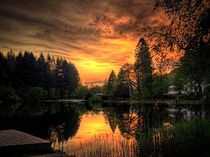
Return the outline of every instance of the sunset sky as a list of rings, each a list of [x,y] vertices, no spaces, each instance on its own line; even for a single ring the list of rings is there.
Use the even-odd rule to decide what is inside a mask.
[[[12,48],[14,52],[24,51],[26,50],[35,52],[37,55],[41,52],[55,56],[59,56],[64,57],[74,63],[78,70],[82,82],[91,81],[102,81],[106,79],[113,68],[117,74],[120,67],[125,63],[134,63],[134,51],[139,38],[143,36],[140,32],[141,28],[146,26],[157,27],[166,24],[167,19],[162,12],[153,12],[152,0],[0,0],[0,50],[5,53]]]

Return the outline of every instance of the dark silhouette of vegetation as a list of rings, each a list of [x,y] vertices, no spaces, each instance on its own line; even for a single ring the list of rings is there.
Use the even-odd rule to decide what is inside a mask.
[[[160,28],[155,28],[157,29],[153,32],[149,31],[153,38],[154,37],[161,37],[159,41],[160,42],[155,43],[157,49],[159,45],[159,49],[170,47],[172,51],[175,47],[177,48],[186,50],[189,45],[193,44],[194,48],[195,52],[196,51],[195,47],[200,48],[198,47],[202,47],[202,44],[205,43],[209,42],[209,13],[210,11],[209,4],[208,0],[179,0],[181,1],[171,0],[167,1],[163,0],[154,0],[154,8],[158,10],[159,9],[163,9],[170,21],[170,23],[168,26],[164,26]],[[193,39],[194,43],[191,43]]]
[[[156,105],[150,104],[142,105],[132,104],[134,105],[124,104],[121,107],[120,104],[110,105],[104,109],[105,114],[111,128],[114,132],[117,127],[120,129],[121,133],[124,137],[129,139],[134,138],[137,140],[139,148],[135,149],[136,156],[194,156],[192,155],[201,156],[208,156],[210,152],[208,150],[210,143],[209,144],[210,136],[209,119],[198,119],[198,117],[189,121],[186,121],[185,117],[185,113],[181,113],[181,109],[176,113],[175,117],[171,117],[170,114],[162,104]],[[187,108],[191,108],[190,110],[194,111],[196,107],[193,109],[191,105],[185,107]]]
[[[152,96],[156,98],[158,98],[159,96],[159,98],[163,97],[164,94],[168,92],[169,88],[169,87],[172,83],[170,75],[168,74],[163,75],[153,74],[152,76],[153,80],[152,85]]]
[[[176,80],[179,88],[184,84],[190,84],[196,88],[198,87],[198,91],[199,95],[203,94],[201,87],[202,84],[209,84],[210,62],[209,54],[210,49],[209,34],[209,17],[210,9],[208,0],[179,0],[181,1],[171,0],[167,1],[163,0],[154,0],[154,8],[157,10],[161,9],[165,12],[168,17],[170,24],[161,27],[151,28],[144,30],[147,34],[148,38],[153,40],[152,49],[155,53],[162,54],[166,51],[172,53],[175,51],[184,52],[184,56],[180,60],[178,64]],[[178,78],[182,76],[184,78]],[[182,79],[183,83],[180,82]]]
[[[150,55],[149,48],[146,42],[143,38],[141,38],[138,43],[136,49],[136,55],[135,53],[136,60],[134,66],[134,70],[136,75],[137,87],[138,92],[140,96],[147,97],[151,97],[152,95],[152,74],[153,70],[152,65],[152,60]]]
[[[148,27],[144,29],[145,41],[144,38],[140,38],[139,42],[136,47],[135,62],[133,66],[123,65],[118,75],[117,82],[114,91],[116,92],[107,92],[117,97],[126,97],[136,99],[143,98],[160,97],[164,98],[166,96],[170,86],[175,84],[175,89],[179,92],[173,95],[184,95],[190,99],[190,95],[196,99],[204,99],[207,103],[210,98],[209,86],[210,82],[210,57],[209,53],[210,49],[209,34],[209,17],[210,9],[208,0],[182,0],[178,1],[174,0],[154,0],[154,9],[157,11],[163,10],[168,17],[169,23],[159,27],[154,27],[152,28]],[[167,59],[168,53],[178,52],[181,57],[179,61],[177,62],[168,58]],[[152,66],[151,50],[154,54],[155,64]],[[171,67],[173,70],[169,75],[165,74]],[[146,40],[150,42],[148,47]],[[153,73],[153,69],[157,71],[157,73]],[[135,78],[131,77],[135,75]]]
[[[79,75],[76,68],[72,63],[68,63],[65,59],[57,58],[55,62],[54,57],[47,56],[47,59],[45,59],[42,53],[40,55],[37,60],[33,53],[25,52],[23,55],[21,51],[17,56],[10,50],[5,57],[1,52],[0,55],[0,62],[2,74],[0,78],[1,79],[0,86],[11,87],[15,88],[15,89],[20,87],[24,88],[31,87],[42,87],[47,90],[51,88],[54,88],[67,91],[70,93],[75,90],[78,86],[80,82]]]
[[[134,82],[133,83],[134,79],[134,75],[133,66],[130,64],[127,63],[125,64],[121,67],[119,72],[118,74],[117,81],[117,85],[114,96],[120,98],[129,98],[133,95],[134,89],[133,90],[134,86],[133,88]]]
[[[79,75],[75,66],[70,62],[68,62],[64,59],[58,57],[55,62],[54,57],[47,56],[46,60],[42,53],[40,55],[37,59],[31,51],[31,53],[26,51],[24,53],[20,52],[16,57],[12,50],[10,50],[5,56],[0,52],[0,73],[1,71],[0,80],[0,105],[2,109],[10,111],[16,111],[23,104],[34,101],[34,103],[44,99],[70,98],[79,85],[80,81]]]
[[[74,98],[85,99],[86,96],[88,95],[89,91],[88,87],[80,85],[74,92],[72,95]]]
[[[205,45],[201,46],[197,52],[195,47],[195,49],[190,46],[192,46],[197,43],[195,43],[190,45],[186,48],[186,50],[184,56],[180,59],[180,63],[176,70],[177,70],[177,72],[175,76],[178,82],[176,82],[178,86],[183,86],[183,84],[189,84],[189,86],[193,87],[196,92],[198,96],[204,94],[204,95],[206,94],[202,92],[202,84],[205,85],[210,83],[210,65],[209,46]]]
[[[107,84],[105,86],[105,90],[106,94],[110,96],[111,97],[113,97],[114,92],[116,88],[117,83],[116,85],[117,81],[116,83],[117,80],[117,77],[114,71],[112,70],[109,76],[109,78]]]
[[[175,157],[179,156],[183,157],[188,156],[209,156],[209,150],[210,142],[209,144],[210,134],[210,127],[209,120],[194,119],[188,122],[181,122],[177,123],[174,125],[166,125],[158,128],[152,129],[154,128],[150,128],[146,134],[144,133],[140,134],[139,140],[141,148],[140,151],[141,156],[161,156],[165,157],[170,156]]]
[[[68,141],[68,139],[76,135],[77,132],[79,128],[80,122],[80,116],[78,112],[74,109],[73,110],[70,106],[67,107],[70,107],[70,108],[67,113],[65,113],[62,115],[57,114],[56,118],[56,120],[54,116],[54,123],[47,129],[49,129],[51,134],[50,136],[51,142],[56,142],[56,140],[59,144],[63,144],[63,142]]]

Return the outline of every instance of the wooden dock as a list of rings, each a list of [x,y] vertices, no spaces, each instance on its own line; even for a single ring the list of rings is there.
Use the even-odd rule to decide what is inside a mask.
[[[48,140],[44,140],[40,138],[34,136],[20,131],[14,130],[0,130],[0,154],[5,153],[17,153],[15,152],[22,153],[30,153],[34,152],[37,153],[41,153],[50,152],[51,150],[51,146],[49,141]]]

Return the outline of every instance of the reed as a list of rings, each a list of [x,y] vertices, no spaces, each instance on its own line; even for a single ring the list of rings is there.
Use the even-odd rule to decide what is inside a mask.
[[[203,120],[199,119],[194,119],[188,122],[182,122],[178,123],[173,126],[172,125],[168,126],[164,126],[160,128],[156,129],[150,129],[147,134],[141,134],[139,138],[140,152],[141,156],[162,156],[160,157],[168,156],[172,157],[179,156],[206,156],[210,155],[209,146],[210,148],[210,121]]]
[[[60,151],[62,150],[67,154],[71,156],[82,157],[135,157],[138,149],[136,149],[137,145],[137,144],[134,139],[127,139],[123,137],[120,135],[115,135],[106,134],[102,135],[95,136],[87,143],[81,143],[78,145],[73,145],[72,143],[68,142],[63,145],[64,148],[58,147],[58,146],[56,147],[60,149]]]

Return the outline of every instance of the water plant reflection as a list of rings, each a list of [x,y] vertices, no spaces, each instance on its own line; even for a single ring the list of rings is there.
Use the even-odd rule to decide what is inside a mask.
[[[173,147],[176,151],[175,145],[184,139],[184,140],[188,140],[184,137],[185,135],[189,137],[188,134],[181,135],[180,132],[188,130],[193,130],[192,126],[196,124],[188,125],[186,121],[196,116],[199,117],[201,111],[197,108],[195,109],[190,106],[185,106],[186,110],[192,111],[194,114],[187,119],[185,117],[185,112],[182,112],[184,107],[177,107],[175,116],[171,116],[170,109],[161,104],[156,107],[152,107],[155,105],[149,104],[144,105],[132,104],[112,104],[95,105],[94,109],[82,114],[81,117],[80,125],[75,135],[68,138],[62,138],[61,142],[54,140],[54,148],[66,152],[67,154],[79,156],[102,156],[148,156],[149,154],[152,156],[164,155],[165,147],[170,151]],[[178,126],[182,126],[180,130]],[[199,127],[197,127],[197,131],[199,131]],[[196,136],[192,133],[192,137]],[[166,146],[171,144],[171,147]]]
[[[133,152],[134,155],[135,139],[133,138],[128,140],[122,136],[118,127],[117,125],[113,132],[111,128],[109,124],[110,124],[105,117],[105,115],[103,111],[101,111],[96,113],[92,112],[89,112],[82,116],[81,119],[80,126],[75,136],[66,140],[64,139],[62,142],[58,140],[53,140],[53,145],[54,149],[62,150],[70,155],[72,155],[76,154],[76,156],[87,156],[99,153],[99,152],[105,155],[108,153],[109,155],[116,156],[122,155],[126,153],[130,154],[131,157]],[[57,137],[58,139],[57,133],[55,137]]]

